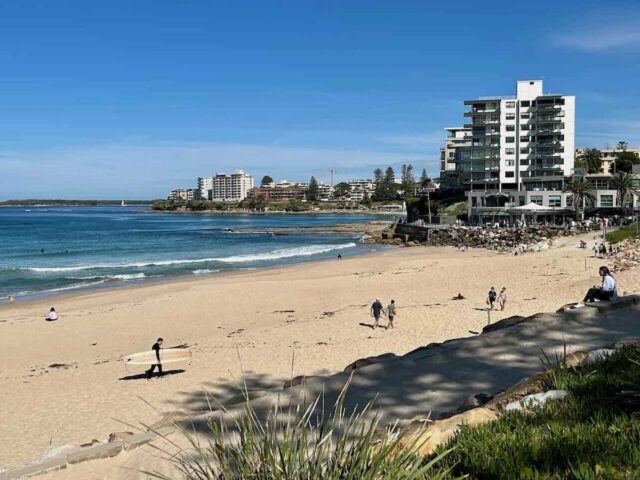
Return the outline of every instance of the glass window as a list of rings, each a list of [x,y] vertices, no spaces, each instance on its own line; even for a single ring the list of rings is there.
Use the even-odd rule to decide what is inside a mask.
[[[515,149],[513,148],[506,148],[506,154],[509,155],[515,154]]]
[[[531,203],[533,203],[542,206],[543,204],[543,196],[539,195],[533,195],[530,197]]]
[[[515,131],[515,125],[506,125],[506,131],[511,132]]]
[[[527,100],[523,100],[522,102],[521,100],[521,105],[524,107],[529,107],[531,102]]]
[[[506,160],[505,162],[506,166],[513,166],[515,165],[515,161],[513,160]]]
[[[531,118],[531,115],[528,113],[522,113],[520,116],[521,119],[527,119]]]
[[[529,136],[520,136],[520,141],[523,142],[529,142],[530,139]]]
[[[529,154],[530,152],[530,148],[526,147],[522,148],[520,148],[520,153],[523,154]]]
[[[530,164],[530,160],[528,159],[521,159],[520,162],[521,165],[528,165]]]
[[[601,195],[600,198],[600,206],[603,207],[613,207],[613,195]]]
[[[477,207],[477,197],[472,197],[472,207]]]
[[[515,143],[515,137],[509,137],[509,136],[505,138],[506,143]]]
[[[530,130],[530,126],[528,124],[525,124],[521,125],[521,130],[526,131],[526,130]]]
[[[552,207],[561,207],[561,196],[559,195],[550,195],[549,198],[549,206]]]
[[[510,102],[506,102],[506,108],[515,108],[515,102],[513,101],[508,101]]]
[[[507,178],[513,178],[514,176],[514,172],[512,171],[508,171],[504,173]]]
[[[505,118],[508,120],[515,120],[515,114],[513,113],[507,113]]]

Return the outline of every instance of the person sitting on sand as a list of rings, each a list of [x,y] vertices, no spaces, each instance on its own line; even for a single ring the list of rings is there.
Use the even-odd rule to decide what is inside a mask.
[[[502,288],[498,296],[498,302],[500,306],[500,311],[504,311],[507,302],[507,298],[506,287],[502,287]]]
[[[375,320],[373,328],[375,328],[379,327],[379,321],[381,314],[385,314],[385,312],[382,304],[379,299],[377,297],[371,307],[371,313]]]
[[[163,338],[159,338],[153,345],[151,349],[155,352],[158,363],[151,366],[146,372],[147,379],[150,379],[156,367],[158,368],[158,376],[162,376],[163,374],[162,366],[159,352],[161,348],[163,342]]]
[[[47,316],[45,318],[46,321],[54,321],[58,320],[58,315],[54,307],[51,307],[49,312]]]
[[[494,287],[491,287],[490,291],[489,291],[486,303],[490,305],[490,309],[493,310],[495,309],[494,306],[497,296],[497,294]]]
[[[389,304],[387,308],[387,314],[389,322],[387,326],[387,329],[392,328],[394,328],[394,324],[393,322],[397,312],[396,307],[395,300],[392,299]]]
[[[602,278],[602,286],[594,286],[589,289],[582,303],[576,306],[584,306],[584,302],[592,302],[596,300],[605,301],[610,301],[616,296],[616,282],[608,267],[602,265],[599,269],[599,274]]]

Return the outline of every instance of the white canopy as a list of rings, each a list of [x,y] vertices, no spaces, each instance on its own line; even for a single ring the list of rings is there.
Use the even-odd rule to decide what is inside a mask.
[[[543,211],[548,211],[553,209],[539,205],[535,203],[531,202],[531,203],[521,206],[512,208],[514,209],[512,210],[523,211],[530,211],[534,212]]]

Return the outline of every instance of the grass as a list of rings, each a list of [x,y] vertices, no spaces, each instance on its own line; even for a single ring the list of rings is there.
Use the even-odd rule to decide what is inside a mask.
[[[445,449],[453,449],[443,460],[443,465],[450,468],[452,476],[466,474],[472,479],[624,479],[639,478],[640,466],[640,399],[625,402],[617,394],[622,391],[640,391],[640,348],[628,347],[616,353],[607,361],[602,361],[581,370],[566,369],[561,367],[547,376],[546,389],[564,389],[572,393],[567,399],[536,408],[532,413],[506,412],[495,422],[475,427],[463,427],[458,435],[446,446],[439,448],[437,452],[443,453]]]
[[[611,243],[617,243],[628,238],[638,237],[638,222],[634,222],[629,225],[622,227],[617,230],[606,233],[606,240]]]
[[[398,447],[399,438],[395,429],[378,430],[378,415],[372,415],[370,403],[361,410],[347,414],[343,406],[345,388],[334,406],[326,411],[320,398],[308,405],[285,409],[275,407],[262,420],[247,401],[244,414],[229,426],[221,421],[211,421],[208,439],[204,444],[195,437],[186,433],[192,449],[176,456],[164,451],[168,462],[172,462],[179,477],[169,477],[153,472],[143,472],[158,479],[179,478],[193,480],[248,480],[365,480],[424,479],[441,480],[453,478],[448,470],[438,466],[447,451],[427,460],[415,453],[420,446],[417,442],[405,450]]]

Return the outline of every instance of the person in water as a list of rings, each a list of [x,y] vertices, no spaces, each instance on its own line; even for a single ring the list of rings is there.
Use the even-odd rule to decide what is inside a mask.
[[[159,338],[153,345],[151,349],[154,351],[158,362],[157,364],[153,364],[146,372],[147,379],[150,379],[156,367],[158,368],[158,376],[162,376],[163,374],[162,366],[160,356],[160,350],[163,343],[163,338]]]
[[[584,302],[592,302],[596,300],[605,301],[610,301],[616,296],[616,282],[609,269],[606,265],[599,268],[599,274],[602,278],[602,282],[601,286],[594,286],[589,289],[583,300],[583,303],[578,305],[584,305]]]
[[[58,315],[54,307],[51,307],[49,312],[47,316],[46,315],[45,320],[50,321],[55,321],[58,319]]]
[[[382,303],[381,303],[379,298],[376,298],[374,302],[371,306],[371,313],[375,320],[373,328],[375,328],[379,327],[379,321],[381,314],[385,314],[385,312]]]

